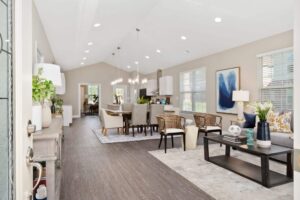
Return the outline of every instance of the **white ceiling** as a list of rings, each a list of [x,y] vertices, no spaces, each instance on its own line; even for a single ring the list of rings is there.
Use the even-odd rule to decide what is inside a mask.
[[[136,66],[133,61],[139,60],[141,73],[149,73],[161,68],[169,67],[224,50],[292,29],[293,25],[293,0],[172,0],[34,0],[57,63],[61,65],[64,70],[69,70],[80,66],[83,57],[87,57],[83,66],[103,61],[119,67],[125,70],[135,70]],[[117,52],[117,46],[121,46],[120,53],[113,57],[111,52]],[[214,17],[221,17],[223,21],[219,23],[214,22]],[[140,28],[139,43],[137,40],[136,27]],[[100,28],[94,28],[94,23],[101,23]],[[180,40],[181,35],[187,36],[187,40]],[[91,41],[95,44],[91,46],[86,45]],[[161,49],[161,54],[156,53],[156,49]],[[84,53],[89,48],[90,53]],[[151,59],[145,59],[146,54]],[[132,69],[126,69],[129,64]],[[191,53],[185,53],[186,49]]]

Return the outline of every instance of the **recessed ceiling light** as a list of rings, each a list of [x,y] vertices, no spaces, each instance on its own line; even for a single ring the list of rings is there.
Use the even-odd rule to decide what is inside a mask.
[[[149,56],[145,56],[146,59],[150,59],[150,57]]]
[[[185,50],[185,53],[189,54],[191,52],[189,50]]]
[[[101,26],[101,24],[99,23],[95,23],[94,26],[96,28]]]
[[[137,65],[140,63],[137,61],[133,62]]]
[[[181,36],[182,41],[183,40],[186,40],[188,38],[185,36]]]
[[[126,67],[129,69],[132,67],[129,65]]]
[[[222,22],[222,18],[218,17],[217,17],[213,20],[217,23],[218,23]]]
[[[81,62],[81,65],[84,65],[84,62]]]
[[[89,53],[91,51],[89,50],[85,50],[85,53]]]
[[[93,42],[88,42],[88,46],[92,46],[93,44]]]
[[[83,60],[87,60],[87,57],[83,57]]]
[[[157,53],[161,53],[161,50],[159,49],[156,50]]]

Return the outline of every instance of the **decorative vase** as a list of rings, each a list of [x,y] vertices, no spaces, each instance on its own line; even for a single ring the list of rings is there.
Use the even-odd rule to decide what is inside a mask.
[[[254,133],[253,129],[248,129],[246,130],[247,142],[248,147],[249,146],[253,146],[254,144],[254,138],[253,137]]]
[[[271,144],[271,140],[270,133],[269,123],[265,121],[260,121],[259,123],[258,121],[257,134],[257,146],[263,148],[270,148]]]
[[[48,128],[50,126],[52,119],[51,111],[49,105],[46,103],[45,102],[42,106],[42,127],[44,128]]]
[[[42,107],[40,103],[34,103],[32,106],[32,118],[31,120],[33,125],[35,125],[36,129],[34,130],[38,131],[42,129]]]
[[[54,101],[53,103],[52,101],[51,109],[51,113],[54,114],[55,114],[56,110]]]

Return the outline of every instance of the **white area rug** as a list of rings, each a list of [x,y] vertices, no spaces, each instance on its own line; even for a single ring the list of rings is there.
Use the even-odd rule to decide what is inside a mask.
[[[252,181],[214,164],[204,160],[204,153],[203,146],[199,146],[194,150],[188,150],[185,152],[181,149],[169,149],[166,155],[163,150],[152,151],[148,152],[159,160],[191,182],[210,195],[218,200],[293,200],[293,183],[289,183],[268,189]],[[258,165],[260,165],[260,158],[249,154],[231,150],[231,155],[245,161]],[[210,152],[210,156],[219,155],[224,155],[225,151],[225,146],[221,147],[217,144],[210,144],[209,148]],[[285,174],[285,165],[270,160],[270,169],[280,173]]]
[[[144,132],[142,133],[135,133],[135,137],[134,138],[131,132],[129,135],[120,134],[116,133],[118,132],[113,130],[108,130],[108,135],[106,136],[103,135],[101,131],[102,130],[96,129],[94,130],[92,130],[97,137],[101,143],[110,143],[127,142],[140,141],[147,140],[160,139],[160,134],[157,132],[153,132],[153,133],[152,137],[149,130],[147,133],[147,136],[145,136]]]

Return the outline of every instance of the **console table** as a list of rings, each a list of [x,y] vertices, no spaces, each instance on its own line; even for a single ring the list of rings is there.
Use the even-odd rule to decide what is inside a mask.
[[[63,118],[60,116],[53,118],[50,127],[41,130],[33,134],[33,147],[34,155],[33,160],[36,162],[46,162],[46,175],[48,200],[56,200],[60,199],[60,194],[61,172],[61,152],[63,133]]]
[[[227,141],[222,138],[225,136],[205,136],[204,139],[204,155],[206,160],[224,168],[256,182],[259,183],[268,188],[294,181],[293,180],[292,156],[293,149],[288,148],[276,145],[272,145],[271,148],[260,148],[256,146],[248,146],[245,144],[238,144]],[[269,167],[269,161],[270,157],[278,154],[287,154],[286,175],[281,174],[270,170]],[[257,156],[261,157],[261,167],[236,158],[230,156],[230,150],[232,147],[240,151],[251,154]],[[222,155],[210,157],[209,154],[209,141],[211,141],[222,144],[226,145],[225,155]]]

